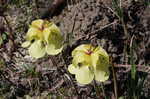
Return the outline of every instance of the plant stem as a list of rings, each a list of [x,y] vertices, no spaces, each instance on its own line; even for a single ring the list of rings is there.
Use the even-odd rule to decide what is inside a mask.
[[[124,54],[124,59],[126,65],[128,63],[128,59],[127,54],[128,56],[127,49],[127,45],[129,38],[129,37],[126,25],[123,18],[121,18],[121,22],[123,26],[124,33],[125,37],[125,45],[123,51],[125,55]]]
[[[101,89],[100,91],[100,89],[95,80],[94,81],[94,85],[97,96],[99,96],[100,99],[101,95],[100,92],[101,94],[101,90],[102,90],[102,91],[104,98],[105,99],[107,99],[105,92],[103,83],[99,84],[101,85]]]
[[[110,65],[112,66],[113,78],[114,86],[114,90],[116,99],[118,99],[118,95],[117,90],[118,90],[117,85],[117,80],[114,68],[114,64]]]
[[[133,56],[134,50],[134,46],[135,48],[134,43],[134,36],[135,38],[134,34],[131,39],[130,46],[130,57],[131,71],[131,84],[132,88],[131,86],[132,91],[132,95],[134,99],[136,99],[136,89],[135,91],[136,85],[135,81],[136,79],[136,66],[134,62],[134,54]]]
[[[105,92],[103,83],[101,83],[101,87],[103,94],[104,98],[107,99]]]
[[[101,92],[100,89],[95,80],[94,81],[94,87],[96,88],[94,88],[96,92],[96,95],[100,97],[99,98],[101,97],[100,92]]]
[[[120,19],[123,26],[124,33],[126,38],[128,38],[129,35],[128,34],[127,28],[123,18]]]

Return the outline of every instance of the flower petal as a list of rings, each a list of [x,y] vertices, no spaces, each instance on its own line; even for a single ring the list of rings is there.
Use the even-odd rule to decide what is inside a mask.
[[[77,82],[79,82],[81,84],[87,84],[91,83],[94,77],[94,73],[91,71],[90,71],[88,66],[84,66],[80,67],[76,72],[76,75],[75,75]]]
[[[29,48],[29,53],[32,57],[36,58],[40,58],[44,56],[46,52],[45,49],[46,48],[42,45],[42,41],[40,40],[35,41],[32,45],[31,43],[31,46]]]
[[[103,67],[108,68],[109,66],[109,56],[106,51],[102,48],[101,47],[97,47],[94,52],[94,53],[91,54],[92,65],[95,67],[99,66],[97,67],[101,68],[105,68]]]
[[[102,82],[106,81],[109,77],[109,62],[108,62],[106,57],[102,56],[98,56],[97,54],[91,54],[93,55],[91,56],[95,58],[92,58],[92,64],[93,62],[94,69],[95,79],[98,81]]]
[[[89,67],[91,64],[91,59],[89,55],[85,54],[85,52],[80,51],[76,51],[75,55],[73,57],[72,63],[76,66],[88,65]]]
[[[42,38],[42,32],[36,28],[34,27],[30,27],[30,28],[27,33],[26,38],[26,39],[32,41],[30,40],[36,39],[36,40],[40,38]]]
[[[98,47],[93,51],[95,52],[91,54],[92,65],[94,66],[95,79],[98,81],[102,82],[106,81],[109,77],[109,68],[108,70],[109,66],[109,57],[106,51],[100,47]]]
[[[28,47],[32,44],[31,43],[30,41],[27,41],[23,42],[21,46],[24,48]]]
[[[75,67],[73,64],[70,64],[68,67],[68,71],[72,74],[76,74],[78,69],[76,68]]]
[[[109,62],[109,55],[107,53],[102,47],[98,46],[94,51],[94,53],[99,54],[99,56],[103,56],[104,59],[105,57],[105,61],[108,62]]]
[[[43,31],[44,34],[44,38],[47,43],[46,50],[49,55],[55,55],[59,54],[62,50],[63,48],[62,44],[63,38],[61,35],[61,34],[54,32],[51,27],[49,28],[44,29],[44,33]]]
[[[32,26],[36,28],[42,29],[44,21],[45,20],[39,19],[33,21],[32,22],[31,26]]]
[[[58,48],[53,44],[48,44],[46,47],[46,52],[50,55],[56,55],[60,53],[62,51],[63,47],[63,46],[59,48]]]
[[[99,55],[95,53],[92,53],[91,55],[92,67],[93,65],[95,69],[99,60]]]
[[[108,70],[95,69],[94,73],[95,75],[95,80],[102,82],[106,81],[107,79],[108,81],[109,75],[109,70],[107,69]]]
[[[109,58],[96,53],[95,53],[91,55],[92,63],[93,67],[94,65],[95,80],[102,82],[106,81],[109,77],[109,68],[108,70],[109,66],[109,59],[108,61]]]
[[[52,33],[58,33],[56,34],[61,35],[60,29],[53,23],[52,24],[49,29],[50,29]]]
[[[98,54],[97,53],[93,53],[91,56],[92,64],[93,67],[94,65],[94,68],[98,68],[96,67],[101,68],[105,68],[103,67],[108,68],[109,66],[109,58]]]
[[[43,31],[44,40],[48,43],[49,43],[49,39],[51,35],[51,30],[49,28],[45,28]]]
[[[83,44],[79,46],[73,50],[72,55],[73,57],[75,55],[77,51],[86,52],[91,49],[93,49],[93,47],[89,44]]]
[[[49,27],[44,29],[43,33],[45,41],[48,43],[54,43],[52,44],[57,43],[57,45],[62,45],[63,38],[58,27],[54,24],[53,24]]]

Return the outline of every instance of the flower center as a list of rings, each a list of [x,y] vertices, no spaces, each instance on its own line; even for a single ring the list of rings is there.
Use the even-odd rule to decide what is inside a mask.
[[[42,32],[44,30],[44,26],[43,24],[41,28],[37,28]]]
[[[89,51],[85,52],[87,55],[91,55],[93,52],[94,51],[88,50]]]

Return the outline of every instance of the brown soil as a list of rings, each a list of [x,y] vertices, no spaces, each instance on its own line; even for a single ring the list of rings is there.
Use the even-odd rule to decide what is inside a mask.
[[[91,43],[94,45],[100,45],[108,52],[111,59],[114,64],[130,64],[131,55],[130,54],[130,47],[132,40],[134,45],[133,53],[134,63],[140,67],[137,75],[148,75],[144,83],[143,93],[144,91],[143,97],[150,97],[150,82],[149,84],[150,76],[150,68],[147,66],[150,66],[150,6],[146,5],[145,0],[138,0],[138,2],[129,2],[129,0],[122,0],[122,4],[123,10],[124,20],[128,33],[128,37],[125,35],[123,26],[119,19],[116,15],[111,3],[110,0],[81,0],[72,3],[70,2],[61,6],[61,11],[57,10],[53,13],[52,18],[48,17],[48,20],[54,21],[60,28],[65,39],[68,44],[61,55],[55,56],[56,57],[47,56],[44,58],[37,60],[32,59],[24,49],[20,47],[20,43],[22,43],[27,27],[33,19],[37,18],[39,13],[37,12],[41,12],[40,17],[52,2],[45,1],[39,0],[38,7],[35,5],[32,9],[27,15],[30,13],[30,17],[24,18],[27,14],[23,12],[29,9],[25,6],[26,7],[17,8],[13,7],[9,12],[11,13],[11,26],[14,25],[13,29],[15,37],[15,42],[17,45],[12,57],[9,57],[9,45],[10,43],[6,40],[2,47],[0,49],[0,58],[4,61],[6,66],[4,70],[0,70],[0,84],[9,88],[4,91],[7,98],[12,99],[18,97],[22,97],[28,94],[32,96],[38,96],[45,93],[47,95],[49,92],[54,97],[61,95],[69,99],[72,97],[82,99],[93,99],[97,98],[95,91],[95,86],[93,86],[93,83],[85,86],[81,86],[75,81],[74,76],[70,75],[67,71],[67,67],[71,61],[71,51],[77,46],[84,43]],[[126,83],[128,82],[130,67],[121,66],[117,66],[115,69],[117,74],[118,85],[119,91],[119,96],[126,96],[127,91],[126,87]],[[113,97],[113,82],[111,76],[108,82],[104,83],[107,91],[106,94],[109,96]],[[2,31],[9,31],[6,24],[2,26],[7,29]],[[20,25],[24,28],[17,29]],[[34,71],[38,72],[36,74],[32,74],[33,72]],[[31,67],[33,71],[28,71]],[[0,34],[3,29],[0,28]],[[68,37],[71,38],[68,42]],[[71,84],[70,80],[74,81]],[[125,47],[126,47],[126,51],[124,52]],[[0,25],[1,28],[1,22]]]

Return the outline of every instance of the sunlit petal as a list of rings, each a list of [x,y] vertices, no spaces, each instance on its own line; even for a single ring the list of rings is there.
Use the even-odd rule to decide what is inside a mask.
[[[31,24],[26,36],[27,42],[25,43],[23,43],[23,47],[27,47],[30,46],[29,49],[29,54],[34,57],[38,58],[44,56],[46,51],[49,55],[56,55],[62,51],[63,47],[63,37],[60,32],[59,28],[52,22],[50,22],[46,20],[39,19],[34,21],[33,20],[32,24]],[[31,43],[33,44],[30,44]],[[36,54],[38,55],[35,55]]]
[[[72,74],[76,74],[78,69],[77,67],[76,67],[72,64],[71,63],[68,67],[68,71]]]
[[[72,63],[76,66],[89,65],[91,65],[91,60],[90,56],[85,53],[81,51],[77,51],[73,58]]]
[[[78,68],[76,75],[75,76],[77,81],[81,84],[87,84],[91,83],[94,77],[94,73],[91,71],[90,71],[88,66],[82,66],[82,68],[81,66],[79,70]]]
[[[95,75],[95,80],[102,82],[106,81],[107,79],[108,81],[109,75],[109,70],[108,69],[104,70],[99,69],[95,69],[94,73]]]
[[[47,45],[46,46],[46,52],[50,55],[56,55],[60,53],[62,51],[63,47],[57,48],[56,48],[54,44],[49,44]]]
[[[37,58],[43,57],[44,56],[46,51],[45,52],[45,48],[40,40],[35,41],[32,45],[31,43],[31,46],[29,48],[29,53],[32,57]]]
[[[32,21],[31,27],[32,26],[36,28],[41,29],[43,28],[43,26],[44,20],[40,19],[39,19]]]
[[[53,23],[52,24],[49,28],[50,29],[52,33],[57,33],[55,34],[62,35],[59,33],[61,33],[59,28]]]
[[[79,46],[73,50],[72,55],[73,56],[77,53],[75,52],[82,51],[80,52],[85,52],[85,53],[89,50],[94,48],[90,45],[88,44],[83,44]]]
[[[48,39],[52,37],[50,37],[51,35],[51,30],[49,28],[45,28],[43,31],[44,40],[48,43],[51,41]]]
[[[26,37],[27,40],[31,40],[35,39],[35,40],[40,38],[42,36],[42,32],[36,28],[32,27],[28,30]]]
[[[93,47],[92,45],[88,44],[83,44],[79,46],[73,50],[72,55],[73,58],[72,63],[73,64],[68,67],[70,73],[75,74],[75,76],[77,81],[82,84],[86,84],[90,83],[93,79],[93,77],[98,81],[103,82],[107,80],[108,80],[109,76],[109,57],[106,51],[100,47]]]
[[[25,48],[30,46],[31,42],[30,41],[26,41],[24,42],[23,42],[21,46]]]
[[[98,46],[94,51],[95,54],[99,54],[99,56],[103,56],[104,57],[106,62],[109,62],[109,55],[107,53],[102,47]]]

